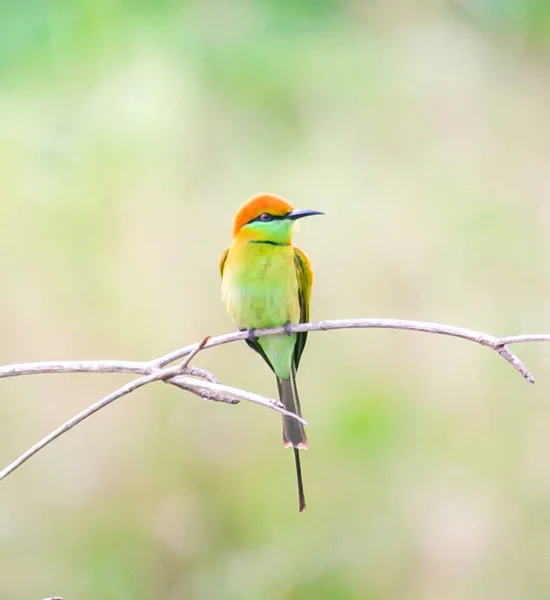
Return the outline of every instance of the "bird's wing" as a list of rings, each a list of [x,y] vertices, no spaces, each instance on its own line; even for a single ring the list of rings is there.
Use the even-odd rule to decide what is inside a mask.
[[[309,316],[310,294],[313,283],[314,276],[310,264],[309,259],[303,251],[295,247],[294,250],[294,256],[298,285],[298,291],[300,311],[300,323],[309,322]],[[307,338],[307,333],[298,333],[294,350],[294,365],[297,370],[299,363]]]
[[[228,255],[229,249],[230,248],[226,248],[222,253],[220,257],[219,263],[219,267],[220,275],[223,276],[223,273],[226,260]]]

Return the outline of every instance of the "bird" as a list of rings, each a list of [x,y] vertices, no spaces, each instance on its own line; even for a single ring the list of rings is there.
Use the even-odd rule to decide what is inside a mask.
[[[280,401],[289,412],[302,416],[296,384],[296,374],[307,339],[307,332],[293,333],[288,326],[309,321],[310,295],[314,277],[310,261],[304,252],[292,244],[292,235],[296,221],[309,216],[325,214],[317,210],[295,209],[288,201],[274,194],[264,193],[253,197],[241,206],[233,219],[233,236],[230,246],[223,251],[218,264],[222,280],[222,297],[230,316],[241,331],[248,330],[247,344],[263,358],[276,377]],[[283,415],[283,445],[294,449],[299,506],[300,513],[305,509],[305,499],[299,451],[309,446],[303,423],[290,416]],[[254,329],[284,327],[286,333],[268,336],[254,337]]]

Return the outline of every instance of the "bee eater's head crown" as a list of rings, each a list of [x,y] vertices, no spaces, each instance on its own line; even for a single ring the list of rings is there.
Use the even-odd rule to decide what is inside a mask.
[[[259,218],[264,214],[274,217],[283,217],[292,211],[292,205],[282,198],[273,194],[263,193],[252,198],[242,205],[236,214],[233,223],[233,235],[236,236],[243,227],[252,221]]]

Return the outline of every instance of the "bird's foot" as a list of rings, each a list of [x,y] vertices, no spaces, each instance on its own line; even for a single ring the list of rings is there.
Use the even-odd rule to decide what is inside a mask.
[[[255,329],[251,328],[252,329],[248,329],[244,330],[247,332],[247,340],[253,342],[257,340],[259,338],[258,337],[255,333]]]
[[[290,336],[294,335],[293,334],[292,327],[292,322],[289,321],[285,323],[283,327],[285,335]]]

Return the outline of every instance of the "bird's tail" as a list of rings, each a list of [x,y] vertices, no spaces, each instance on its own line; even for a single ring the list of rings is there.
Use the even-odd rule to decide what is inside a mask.
[[[283,416],[283,443],[285,447],[293,447],[299,449],[307,449],[308,445],[307,439],[304,427],[302,423],[294,418],[289,416]],[[301,416],[300,404],[295,381],[295,371],[293,367],[289,379],[277,379],[280,399],[286,410]]]
[[[299,453],[299,449],[307,449],[308,443],[305,431],[303,424],[294,418],[289,416],[283,416],[283,443],[286,448],[292,446],[294,450],[299,500],[299,509],[301,513],[305,508],[305,501]],[[295,379],[295,370],[293,366],[289,379],[283,379],[277,378],[277,381],[280,399],[286,410],[301,416],[301,412]]]

